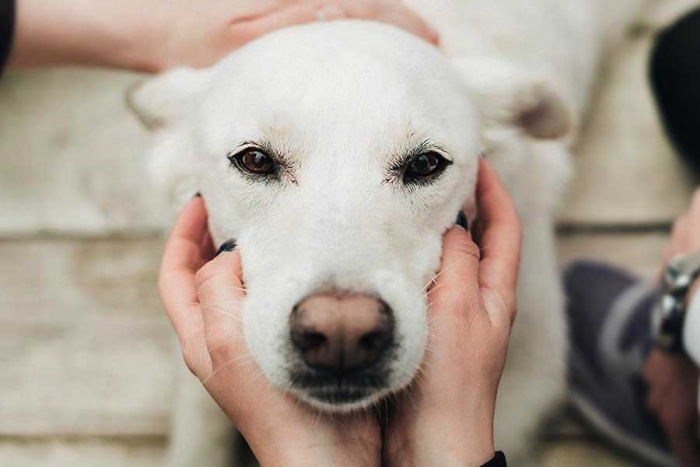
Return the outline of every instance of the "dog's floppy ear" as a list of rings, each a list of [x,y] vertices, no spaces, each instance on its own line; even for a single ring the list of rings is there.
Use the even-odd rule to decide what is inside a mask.
[[[188,125],[196,104],[203,93],[208,81],[208,70],[197,70],[186,68],[178,68],[140,83],[130,89],[127,93],[127,104],[146,127],[154,132],[153,142],[149,154],[148,168],[151,179],[170,204],[176,208],[181,206],[200,190],[197,172],[197,157],[191,129]]]
[[[155,77],[137,83],[128,90],[126,98],[128,106],[147,128],[154,131],[160,129],[190,113],[192,103],[202,91],[208,80],[206,70],[198,70],[182,67],[173,69]]]
[[[573,130],[572,113],[553,85],[545,80],[521,71],[503,60],[486,57],[454,60],[453,64],[477,99],[487,124],[500,125],[511,125],[519,128],[532,138],[541,139],[554,139],[566,136]]]

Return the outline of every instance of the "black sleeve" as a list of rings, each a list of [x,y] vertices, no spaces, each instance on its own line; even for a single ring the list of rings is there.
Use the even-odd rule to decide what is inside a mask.
[[[500,451],[499,451],[495,453],[495,457],[481,467],[507,467],[506,459],[504,453]]]
[[[697,126],[700,121],[700,9],[695,9],[661,32],[657,37],[650,61],[650,81],[661,119],[667,134],[675,145],[680,155],[696,169],[700,171],[700,133]]]
[[[14,34],[15,18],[15,0],[0,0],[0,75],[2,74],[11,50],[12,42]]]

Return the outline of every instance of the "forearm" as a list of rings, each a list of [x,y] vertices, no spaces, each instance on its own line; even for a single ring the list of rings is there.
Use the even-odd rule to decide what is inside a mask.
[[[133,0],[114,1],[106,0],[16,0],[16,14],[15,35],[8,63],[10,68],[37,67],[55,65],[77,65],[115,67],[145,70],[152,68],[149,57],[143,55],[156,34],[146,26],[148,17],[158,13],[153,11],[160,2]]]

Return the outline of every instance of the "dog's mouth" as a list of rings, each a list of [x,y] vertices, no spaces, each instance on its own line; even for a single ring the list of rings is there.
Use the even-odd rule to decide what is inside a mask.
[[[291,374],[291,381],[294,391],[304,400],[313,405],[330,410],[350,410],[364,407],[377,399],[378,395],[385,393],[388,388],[388,371],[380,369],[367,370],[356,372],[340,373],[328,371],[322,371],[311,369],[297,370]]]

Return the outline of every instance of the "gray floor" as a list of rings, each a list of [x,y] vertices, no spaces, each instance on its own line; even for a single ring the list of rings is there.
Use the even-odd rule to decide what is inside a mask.
[[[170,222],[162,217],[162,204],[152,198],[142,155],[148,138],[123,107],[123,90],[139,76],[91,71],[64,70],[8,76],[0,88],[0,306],[0,465],[9,467],[118,466],[160,466],[167,439],[174,367],[169,328],[155,293],[155,277],[162,245],[160,230]],[[657,0],[606,66],[576,158],[577,173],[560,215],[561,231],[558,246],[562,263],[574,257],[594,257],[626,266],[649,278],[656,273],[671,219],[684,208],[695,185],[663,139],[645,82],[646,57],[655,30],[696,1]],[[547,436],[544,466],[639,466],[638,462],[610,448],[564,411],[557,429]]]

